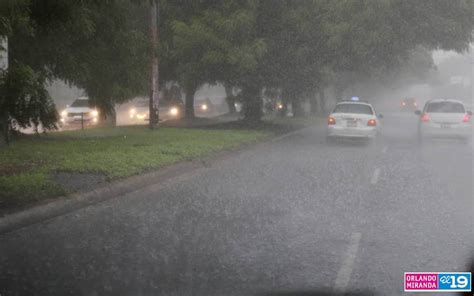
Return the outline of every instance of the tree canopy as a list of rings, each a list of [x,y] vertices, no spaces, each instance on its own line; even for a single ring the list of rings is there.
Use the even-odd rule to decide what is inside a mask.
[[[194,93],[203,84],[222,83],[228,89],[239,89],[244,103],[244,112],[247,119],[258,120],[261,115],[261,95],[264,89],[274,89],[296,105],[300,99],[311,96],[331,84],[341,91],[360,77],[376,77],[384,73],[396,72],[415,56],[422,60],[423,54],[435,49],[465,51],[472,41],[474,1],[465,0],[443,0],[421,1],[397,0],[348,0],[276,1],[266,0],[180,1],[158,0],[160,11],[158,18],[160,40],[157,53],[160,61],[160,81],[176,83],[186,92],[187,116],[193,116]],[[8,37],[12,76],[21,74],[29,80],[23,80],[25,89],[30,89],[33,97],[39,94],[39,88],[32,92],[31,85],[44,85],[50,79],[60,79],[84,89],[105,114],[113,115],[114,104],[148,93],[149,58],[152,52],[148,39],[148,22],[150,1],[130,0],[109,0],[105,1],[83,0],[64,1],[46,0],[4,0],[0,5],[0,35]],[[46,127],[54,117],[27,112],[23,120],[13,109],[2,112],[2,123],[13,119],[26,125],[44,122]],[[54,114],[54,104],[45,96],[41,96],[43,105],[51,110],[37,113]],[[1,100],[21,101],[21,94],[5,96]],[[9,78],[4,74],[2,87],[6,86]]]

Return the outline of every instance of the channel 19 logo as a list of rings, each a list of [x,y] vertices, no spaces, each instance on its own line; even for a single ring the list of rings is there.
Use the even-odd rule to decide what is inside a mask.
[[[459,273],[461,274],[455,273],[446,273],[444,274],[439,274],[439,289],[442,290],[456,290],[456,291],[468,289],[469,292],[471,289],[471,274]]]
[[[404,291],[407,292],[471,292],[472,288],[472,274],[469,272],[405,272],[404,277]]]

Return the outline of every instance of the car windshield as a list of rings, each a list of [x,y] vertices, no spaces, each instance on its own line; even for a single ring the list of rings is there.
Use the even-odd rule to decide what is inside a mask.
[[[364,114],[373,115],[373,111],[371,107],[370,106],[365,104],[348,103],[346,104],[338,104],[334,110],[333,113],[347,113],[360,114]]]
[[[82,99],[78,99],[74,101],[71,105],[71,107],[90,107],[90,104],[89,100]]]
[[[428,104],[426,108],[426,112],[431,113],[464,113],[465,111],[464,107],[462,104],[455,102],[432,102]]]

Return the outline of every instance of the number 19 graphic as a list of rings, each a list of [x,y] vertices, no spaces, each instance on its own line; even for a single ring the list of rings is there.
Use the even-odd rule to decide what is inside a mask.
[[[453,272],[454,273],[439,273],[438,275],[439,281],[438,286],[438,290],[453,291],[465,291],[470,292],[472,283],[471,282],[471,273],[461,272],[457,273]]]

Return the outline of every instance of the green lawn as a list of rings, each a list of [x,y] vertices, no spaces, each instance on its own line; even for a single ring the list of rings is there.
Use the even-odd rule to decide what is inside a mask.
[[[118,128],[101,128],[78,131],[59,132],[41,136],[29,136],[16,141],[9,147],[0,149],[0,207],[16,206],[66,194],[67,190],[52,180],[51,175],[55,172],[80,172],[104,174],[109,180],[129,176],[158,168],[182,160],[206,155],[247,142],[255,141],[264,138],[268,133],[260,131],[244,130],[180,129],[172,128],[161,128],[152,132],[144,127],[120,127]]]

